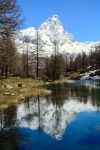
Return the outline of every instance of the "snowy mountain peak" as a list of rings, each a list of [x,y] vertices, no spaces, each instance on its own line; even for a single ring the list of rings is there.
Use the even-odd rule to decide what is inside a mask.
[[[62,26],[63,29],[63,26],[59,18],[59,16],[55,15],[53,16],[52,17],[47,19],[44,23],[42,23],[39,29],[44,29],[45,27],[50,29],[51,30],[55,28],[57,29],[59,26]]]
[[[40,26],[39,30],[42,36],[42,39],[45,41],[47,41],[48,38],[48,42],[54,43],[52,42],[57,41],[55,42],[59,43],[59,45],[62,45],[68,41],[73,41],[73,39],[70,33],[66,32],[65,31],[65,30],[62,23],[59,18],[59,16],[55,15],[54,16],[48,19]]]
[[[44,53],[42,54],[49,56],[52,54],[53,54],[54,48],[53,43],[55,40],[58,44],[58,48],[60,53],[75,54],[83,52],[81,51],[86,51],[84,52],[89,53],[89,51],[94,50],[94,47],[99,44],[100,44],[100,41],[96,42],[78,42],[74,39],[72,34],[68,32],[66,32],[61,21],[60,20],[58,15],[53,15],[52,17],[48,19],[43,23],[41,25],[38,30],[41,42],[42,44],[43,42],[42,49]],[[27,38],[29,42],[29,50],[32,51],[33,51],[37,38],[36,37],[37,30],[33,27],[29,27],[28,29],[22,30],[18,33],[16,38],[16,42],[18,46],[18,49],[21,53],[26,46],[24,42]]]
[[[50,18],[48,18],[52,21],[56,21],[60,20],[58,15],[54,15]]]

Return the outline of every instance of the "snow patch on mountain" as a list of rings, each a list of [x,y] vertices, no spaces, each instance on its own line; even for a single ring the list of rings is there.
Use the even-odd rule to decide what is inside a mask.
[[[100,72],[99,70],[92,70],[94,71],[90,71],[80,75],[83,76],[79,79],[84,80],[99,80],[100,82],[100,75],[96,73],[99,72]]]

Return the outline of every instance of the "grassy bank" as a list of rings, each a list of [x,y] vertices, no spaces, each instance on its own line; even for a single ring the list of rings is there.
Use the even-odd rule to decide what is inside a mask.
[[[26,96],[38,94],[49,94],[52,92],[41,87],[44,85],[44,84],[42,80],[34,80],[30,78],[26,78],[14,77],[9,77],[8,79],[4,79],[1,81],[0,82],[0,108],[7,108],[9,106],[19,102],[20,100],[24,100]]]

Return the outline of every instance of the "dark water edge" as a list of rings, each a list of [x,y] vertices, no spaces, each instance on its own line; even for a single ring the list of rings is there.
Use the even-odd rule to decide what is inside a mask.
[[[68,82],[55,85],[49,85],[47,88],[53,91],[51,95],[47,96],[36,96],[29,98],[27,98],[25,102],[9,108],[5,110],[0,111],[0,150],[57,150],[100,150],[100,82],[88,81],[68,81]]]

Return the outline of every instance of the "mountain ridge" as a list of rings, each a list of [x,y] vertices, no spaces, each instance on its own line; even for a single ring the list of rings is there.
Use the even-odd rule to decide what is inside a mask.
[[[40,45],[42,42],[41,48],[42,46],[42,50],[44,54],[44,55],[49,56],[52,54],[53,54],[54,48],[53,44],[55,40],[56,41],[58,45],[59,52],[62,53],[67,54],[65,53],[74,54],[81,53],[82,51],[86,51],[84,52],[89,53],[92,49],[92,52],[99,43],[100,45],[100,41],[94,42],[90,41],[92,42],[85,41],[87,42],[80,42],[75,40],[72,34],[65,30],[61,21],[60,20],[58,15],[53,15],[53,17],[49,18],[44,22],[41,25],[38,29],[37,31],[35,27],[30,27],[26,29],[22,30],[18,33],[17,34],[16,38],[16,42],[18,46],[18,48],[17,46],[18,51],[22,52],[24,48],[25,51],[26,43],[25,45],[26,38],[28,39],[29,51],[33,51],[34,48],[35,50],[35,46],[37,39],[36,35],[38,30],[40,41]]]

